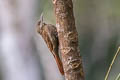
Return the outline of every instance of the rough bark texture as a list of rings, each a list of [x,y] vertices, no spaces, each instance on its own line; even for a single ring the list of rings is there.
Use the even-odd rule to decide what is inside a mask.
[[[68,80],[84,80],[84,74],[82,65],[82,61],[80,55],[80,53],[78,45],[78,36],[77,31],[75,25],[75,21],[73,13],[73,7],[72,0],[53,0],[54,7],[55,11],[56,19],[56,25],[58,34],[60,49],[61,54],[62,58],[63,64],[65,75],[65,79]]]

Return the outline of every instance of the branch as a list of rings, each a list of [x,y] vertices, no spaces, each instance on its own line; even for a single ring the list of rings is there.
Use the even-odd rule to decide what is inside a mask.
[[[120,47],[118,47],[117,51],[114,56],[111,63],[107,72],[104,80],[108,80],[108,78],[110,71],[111,70],[114,63],[120,51]]]
[[[72,0],[53,0],[54,7],[55,11],[56,19],[56,24],[58,35],[59,41],[59,45],[62,58],[63,64],[65,75],[66,80],[84,80],[84,74],[82,64],[82,60],[80,56],[80,51],[78,45],[78,35],[75,25],[75,21],[73,13],[73,7]]]

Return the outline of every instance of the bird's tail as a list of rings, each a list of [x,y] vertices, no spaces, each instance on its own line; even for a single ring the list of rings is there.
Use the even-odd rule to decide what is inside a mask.
[[[56,55],[54,56],[59,69],[60,72],[63,76],[64,74],[64,72],[62,63],[59,57],[59,56]]]

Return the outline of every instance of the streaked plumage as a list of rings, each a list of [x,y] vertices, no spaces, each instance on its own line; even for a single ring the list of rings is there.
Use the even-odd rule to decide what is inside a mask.
[[[64,75],[63,66],[59,56],[58,50],[59,48],[59,44],[57,35],[57,31],[55,26],[50,24],[46,24],[44,23],[40,20],[38,23],[37,28],[37,32],[41,35],[45,42],[46,42],[47,46],[53,55],[55,59],[59,69],[62,75]]]

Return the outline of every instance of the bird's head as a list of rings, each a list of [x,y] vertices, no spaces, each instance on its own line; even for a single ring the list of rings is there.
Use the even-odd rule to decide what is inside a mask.
[[[38,19],[37,26],[37,32],[41,34],[42,34],[42,30],[45,24],[43,21],[43,13],[42,13],[39,20]]]

